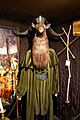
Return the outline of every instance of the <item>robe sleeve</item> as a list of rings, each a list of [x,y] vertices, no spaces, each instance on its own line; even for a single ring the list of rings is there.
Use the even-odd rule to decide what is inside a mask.
[[[57,64],[51,69],[54,69],[53,75],[52,88],[52,93],[54,94],[58,94],[59,90],[59,78],[58,65]]]
[[[22,70],[21,71],[20,78],[17,90],[17,94],[19,98],[25,95],[25,94],[27,90],[28,88],[29,90],[29,82],[31,78],[32,80],[33,72],[33,66],[31,62],[31,50],[30,50],[28,51],[27,51],[25,59],[25,61],[23,61],[23,63],[21,65]]]
[[[51,93],[54,94],[58,94],[59,90],[59,70],[58,66],[59,62],[56,52],[52,49],[50,49],[50,78],[51,84],[50,82],[51,86]]]
[[[25,95],[25,94],[27,90],[27,71],[25,69],[25,68],[21,70],[20,80],[17,88],[17,96],[20,98]]]

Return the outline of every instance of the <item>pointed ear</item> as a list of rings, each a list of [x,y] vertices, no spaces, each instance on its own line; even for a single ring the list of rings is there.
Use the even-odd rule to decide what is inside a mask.
[[[49,28],[51,24],[47,24],[46,27],[47,30]]]
[[[32,27],[35,28],[36,28],[36,26],[33,22],[32,24]]]

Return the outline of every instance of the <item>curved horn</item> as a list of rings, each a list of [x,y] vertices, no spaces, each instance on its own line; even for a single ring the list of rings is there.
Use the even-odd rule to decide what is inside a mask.
[[[60,34],[55,32],[54,30],[53,32],[53,30],[50,26],[49,30],[51,34],[56,36],[60,36],[64,34],[64,32]]]
[[[64,33],[64,32],[60,34],[55,32],[50,26],[48,29],[52,35],[59,36],[63,35]],[[48,22],[45,18],[45,21],[48,25]]]
[[[23,32],[19,32],[17,29],[13,30],[14,34],[19,35],[27,35],[30,28],[31,28],[30,26],[28,30],[27,28],[27,30]]]

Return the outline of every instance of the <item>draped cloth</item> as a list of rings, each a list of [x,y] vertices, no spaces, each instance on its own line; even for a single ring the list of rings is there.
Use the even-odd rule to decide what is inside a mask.
[[[55,51],[53,49],[49,49],[49,54],[50,58],[47,66],[44,71],[39,71],[35,68],[33,66],[31,56],[31,50],[27,51],[26,55],[26,59],[22,64],[23,69],[21,71],[20,79],[18,87],[18,97],[21,97],[25,95],[25,94],[27,90],[27,94],[26,109],[26,120],[34,120],[34,114],[38,115],[39,114],[44,115],[48,113],[49,119],[47,120],[54,120],[53,115],[54,117],[53,110],[53,103],[52,94],[58,94],[59,90],[59,79],[58,66],[58,62],[59,64],[58,58]],[[43,77],[44,76],[46,77]]]

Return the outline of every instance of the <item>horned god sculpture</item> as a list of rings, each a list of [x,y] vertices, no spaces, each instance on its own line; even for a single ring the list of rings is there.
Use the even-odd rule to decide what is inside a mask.
[[[44,117],[42,119],[46,120],[45,119],[45,115],[47,115],[48,120],[52,120],[54,119],[53,115],[53,105],[52,94],[57,95],[59,91],[59,80],[58,63],[58,58],[55,51],[53,49],[49,48],[48,39],[48,37],[46,32],[47,28],[51,33],[52,34],[57,36],[61,36],[63,33],[62,34],[58,34],[52,30],[52,29],[45,18],[41,16],[40,16],[34,20],[29,28],[29,29],[24,32],[21,33],[17,31],[15,31],[13,32],[17,35],[27,35],[29,30],[34,29],[35,29],[35,34],[32,43],[32,49],[27,51],[26,56],[25,62],[24,60],[22,64],[23,69],[21,71],[20,79],[18,87],[18,98],[23,97],[27,90],[27,98],[26,105],[27,103],[26,110],[26,119],[29,120],[34,120],[34,115],[36,115],[36,120],[38,120],[38,116],[39,114]]]

